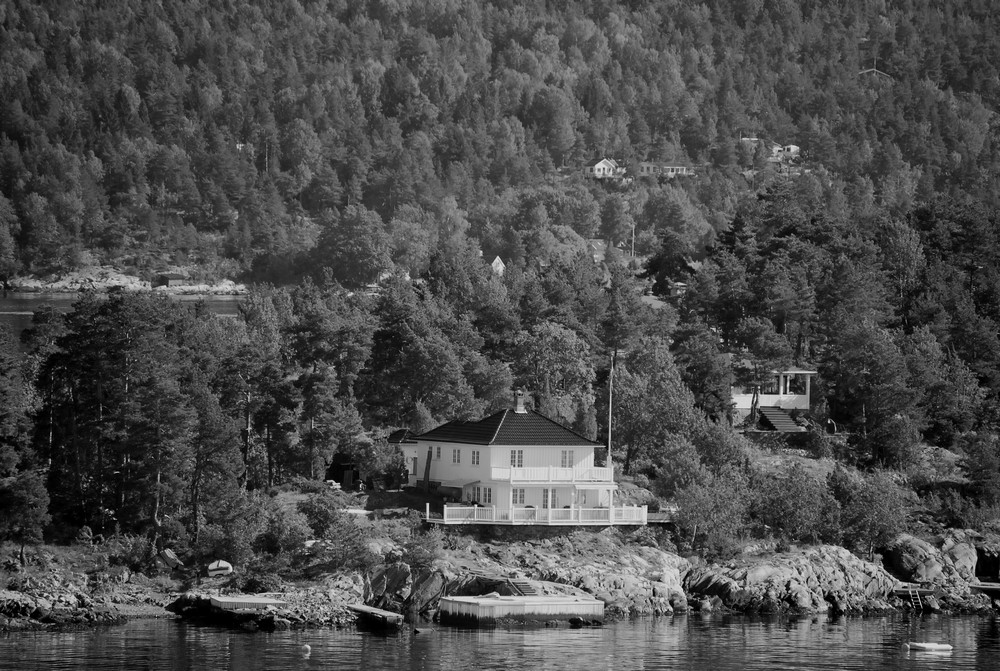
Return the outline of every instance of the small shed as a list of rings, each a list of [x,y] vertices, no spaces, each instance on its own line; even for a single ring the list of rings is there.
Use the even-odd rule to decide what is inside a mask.
[[[157,274],[152,283],[152,287],[165,287],[186,286],[190,284],[190,277],[183,273],[170,272]]]

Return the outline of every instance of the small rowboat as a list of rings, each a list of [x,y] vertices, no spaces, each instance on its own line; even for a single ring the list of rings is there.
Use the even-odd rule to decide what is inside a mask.
[[[926,651],[933,651],[937,652],[944,651],[951,651],[954,647],[950,644],[944,643],[922,642],[909,642],[905,645],[913,650]]]
[[[217,560],[209,564],[208,569],[208,576],[213,577],[227,575],[231,574],[233,571],[233,567],[229,562],[222,560]]]

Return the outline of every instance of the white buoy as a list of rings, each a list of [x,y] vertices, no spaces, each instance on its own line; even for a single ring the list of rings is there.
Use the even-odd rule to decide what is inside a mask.
[[[311,646],[307,644],[304,644],[301,649],[301,653],[303,657],[308,658],[311,654]]]
[[[911,641],[905,645],[912,650],[922,651],[949,652],[953,650],[953,646],[945,643],[921,642],[915,642]]]

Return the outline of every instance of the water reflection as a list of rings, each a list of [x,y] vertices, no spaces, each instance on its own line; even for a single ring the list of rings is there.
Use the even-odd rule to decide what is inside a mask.
[[[350,630],[338,631],[323,630],[253,634],[193,626],[167,621],[139,621],[115,628],[53,634],[12,634],[0,636],[0,671],[36,668],[76,669],[226,669],[234,671],[320,669],[385,669],[402,670],[475,669],[479,671],[529,669],[533,671],[595,669],[688,669],[704,671],[807,669],[996,669],[1000,664],[1000,632],[995,618],[955,618],[931,615],[912,617],[903,615],[880,618],[827,618],[771,619],[717,616],[708,618],[696,616],[619,623],[596,629],[523,629],[465,630],[437,627],[421,628],[421,633],[404,632],[394,637]],[[952,654],[937,654],[906,649],[905,642],[918,640],[952,643]],[[301,655],[304,643],[313,648],[308,658]]]

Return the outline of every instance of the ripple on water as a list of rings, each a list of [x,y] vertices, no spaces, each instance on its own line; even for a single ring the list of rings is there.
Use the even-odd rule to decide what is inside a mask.
[[[77,632],[8,634],[0,636],[0,671],[35,669],[229,669],[237,671],[312,669],[477,670],[528,669],[532,671],[662,669],[713,671],[808,669],[919,669],[923,671],[1000,668],[1000,639],[995,618],[929,616],[840,619],[825,618],[777,619],[693,615],[619,623],[596,629],[520,629],[466,630],[430,626],[418,633],[383,636],[351,630],[320,630],[250,634],[161,620],[136,621],[123,626]],[[949,655],[923,653],[906,649],[903,644],[911,640],[950,642],[955,650]],[[303,646],[310,646],[310,655],[303,655]]]

